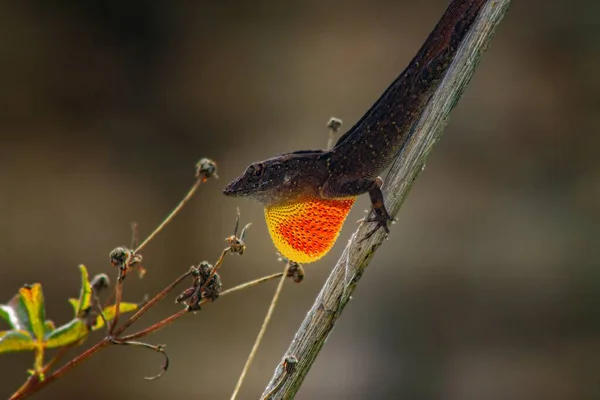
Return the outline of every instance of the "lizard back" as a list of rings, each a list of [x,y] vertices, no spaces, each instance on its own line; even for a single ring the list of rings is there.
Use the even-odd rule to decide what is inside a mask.
[[[402,148],[410,136],[412,128],[419,118],[423,109],[443,78],[452,62],[460,44],[464,38],[486,0],[467,0],[452,2],[417,54],[406,68],[359,121],[341,137],[331,151],[330,173],[333,178],[348,174],[369,178],[379,175],[391,162]]]

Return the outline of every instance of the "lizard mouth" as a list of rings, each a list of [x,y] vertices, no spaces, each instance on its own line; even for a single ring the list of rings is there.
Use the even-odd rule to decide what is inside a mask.
[[[223,193],[228,196],[235,197],[240,197],[247,196],[249,193],[248,189],[243,187],[242,180],[243,179],[239,178],[231,182],[224,188]]]
[[[239,190],[236,190],[235,186],[234,188],[234,183],[236,182],[232,182],[224,188],[223,193],[227,196],[229,196],[236,197],[240,195]]]

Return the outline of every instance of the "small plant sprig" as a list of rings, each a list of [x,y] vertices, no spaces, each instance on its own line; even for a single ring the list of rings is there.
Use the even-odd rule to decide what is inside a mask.
[[[81,344],[85,341],[91,332],[101,329],[110,321],[114,319],[116,312],[116,306],[107,306],[96,312],[94,303],[98,293],[108,286],[108,277],[103,274],[96,276],[90,281],[87,269],[84,265],[80,265],[81,285],[79,297],[68,299],[74,311],[73,319],[57,328],[53,321],[45,319],[45,306],[42,285],[38,283],[24,285],[8,303],[0,305],[0,317],[8,322],[11,329],[0,333],[0,353],[15,351],[34,351],[34,364],[32,369],[28,371],[31,377],[42,381],[49,368],[44,362],[46,350],[57,348],[67,348]],[[137,309],[141,304],[121,302],[119,309],[120,313],[129,312]],[[56,356],[49,364],[53,364],[58,361]]]
[[[244,240],[250,224],[245,225],[238,237],[240,215],[238,211],[233,235],[226,238],[227,245],[213,266],[206,261],[192,267],[152,298],[139,303],[122,302],[124,281],[130,271],[136,268],[141,278],[147,271],[142,265],[143,257],[140,253],[193,197],[200,185],[212,177],[217,177],[216,164],[205,157],[196,164],[196,182],[177,206],[149,236],[138,246],[132,245],[133,250],[125,247],[118,247],[109,253],[110,263],[118,269],[115,287],[103,306],[98,296],[110,285],[106,274],[95,275],[90,281],[86,266],[80,265],[82,284],[78,298],[69,300],[74,309],[74,319],[57,328],[52,321],[45,319],[44,301],[41,284],[24,285],[6,305],[0,305],[0,318],[8,321],[11,330],[0,331],[0,353],[14,351],[34,351],[34,364],[25,383],[12,395],[11,399],[23,399],[39,391],[93,355],[111,345],[121,345],[145,348],[160,353],[165,357],[159,374],[144,379],[157,379],[168,370],[169,360],[164,350],[164,345],[153,345],[139,340],[167,326],[183,316],[200,310],[203,305],[225,295],[282,277],[283,273],[272,274],[223,291],[219,271],[227,254],[243,254],[246,248]],[[170,293],[187,278],[192,278],[192,285],[177,296],[176,303],[184,304],[185,308],[143,330],[127,335],[123,335],[136,321]],[[68,350],[82,344],[91,332],[106,329],[106,336],[101,340],[57,369],[53,369]],[[45,350],[58,348],[56,355],[49,362],[44,362]],[[127,312],[135,312],[123,324],[119,325],[120,315]],[[134,224],[134,243],[137,228]],[[114,304],[109,303],[114,297]]]

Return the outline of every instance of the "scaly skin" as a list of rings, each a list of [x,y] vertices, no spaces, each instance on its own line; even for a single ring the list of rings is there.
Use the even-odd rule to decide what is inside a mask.
[[[388,224],[391,219],[385,207],[381,187],[383,182],[379,176],[391,163],[411,135],[411,130],[450,66],[458,48],[486,0],[454,0],[450,5],[417,54],[402,73],[358,122],[340,138],[330,151],[301,151],[279,155],[261,162],[251,164],[242,175],[228,185],[224,191],[225,195],[252,198],[265,205],[265,216],[272,239],[279,252],[292,261],[303,263],[316,261],[328,252],[335,242],[347,215],[358,195],[369,193],[373,209],[372,217],[366,220],[377,224],[368,237],[381,227],[388,233]]]

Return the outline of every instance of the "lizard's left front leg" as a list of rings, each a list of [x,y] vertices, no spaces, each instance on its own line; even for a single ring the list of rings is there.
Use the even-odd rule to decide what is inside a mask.
[[[359,179],[351,181],[347,181],[341,184],[328,180],[324,184],[321,189],[321,195],[325,198],[335,198],[357,196],[368,192],[370,197],[373,212],[362,221],[367,222],[377,222],[376,226],[367,234],[363,240],[365,240],[372,236],[378,229],[383,228],[387,234],[389,232],[388,223],[393,220],[389,214],[385,206],[381,189],[383,182],[381,176],[374,179]]]

